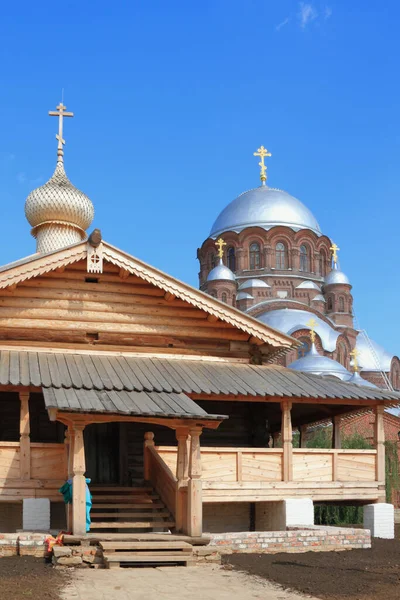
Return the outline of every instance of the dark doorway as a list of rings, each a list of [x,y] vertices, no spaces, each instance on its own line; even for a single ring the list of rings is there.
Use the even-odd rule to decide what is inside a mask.
[[[120,480],[119,473],[119,423],[103,423],[89,425],[85,428],[84,435],[86,466],[86,477],[90,478],[92,483],[97,484],[118,484]]]

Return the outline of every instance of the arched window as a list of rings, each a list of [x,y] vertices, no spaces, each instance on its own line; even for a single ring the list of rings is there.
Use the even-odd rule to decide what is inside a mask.
[[[341,364],[346,367],[347,365],[347,353],[345,345],[343,343],[339,343],[338,348],[337,361]]]
[[[235,252],[235,248],[233,247],[229,247],[227,253],[227,265],[230,270],[234,272],[235,272],[236,268]]]
[[[276,256],[276,269],[278,269],[282,270],[287,269],[287,254],[285,245],[281,242],[280,242],[276,244],[276,250],[275,248]]]
[[[321,250],[320,252],[319,265],[319,274],[324,277],[326,276],[326,254],[324,250]]]
[[[217,298],[217,293],[215,289],[214,289],[210,291],[210,295],[215,298]]]
[[[224,291],[221,296],[221,298],[222,302],[227,303],[227,295]]]
[[[250,269],[255,269],[260,268],[261,264],[260,255],[260,247],[258,243],[255,242],[250,245]]]
[[[216,257],[215,253],[211,253],[210,256],[210,268],[213,269],[216,265]]]
[[[327,300],[327,307],[328,311],[332,311],[333,309],[333,301],[332,296],[329,296]]]
[[[308,250],[306,246],[301,244],[300,249],[300,271],[309,271],[309,261]]]
[[[339,297],[339,312],[345,312],[344,302],[344,298],[343,297]]]
[[[306,337],[300,337],[298,341],[302,344],[298,349],[297,354],[298,358],[302,358],[310,349],[310,339]]]

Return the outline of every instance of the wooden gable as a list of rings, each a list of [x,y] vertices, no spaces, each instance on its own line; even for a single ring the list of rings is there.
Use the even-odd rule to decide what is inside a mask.
[[[43,257],[39,256],[33,263],[40,262],[36,267],[30,262],[9,270],[0,276],[0,342],[20,346],[25,342],[27,346],[88,348],[95,346],[100,350],[161,352],[249,359],[255,344],[260,351],[270,357],[288,349],[295,343],[292,339],[269,328],[206,295],[159,272],[142,269],[143,263],[137,262],[139,275],[132,273],[129,262],[122,263],[115,249],[110,247],[108,258],[105,252],[103,273],[87,273],[87,263],[81,248],[77,247],[74,255],[70,252],[65,265],[56,253],[52,258],[54,265],[43,267]],[[250,322],[250,327],[236,327],[235,319]],[[188,300],[178,297],[179,292],[189,295]]]

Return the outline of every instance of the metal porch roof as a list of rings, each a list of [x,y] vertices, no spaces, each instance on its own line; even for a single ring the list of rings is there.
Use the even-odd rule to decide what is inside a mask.
[[[14,350],[0,350],[0,385],[16,385],[60,389],[73,389],[137,392],[153,392],[173,394],[222,395],[276,397],[297,397],[315,399],[348,399],[383,400],[400,403],[400,394],[389,390],[369,388],[315,375],[307,374],[276,365],[265,365],[259,366],[241,363],[196,359],[178,359],[170,357],[124,356],[101,354],[78,354],[55,352],[33,352]]]

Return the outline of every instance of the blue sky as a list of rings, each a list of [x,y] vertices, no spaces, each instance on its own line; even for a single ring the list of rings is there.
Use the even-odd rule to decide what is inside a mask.
[[[65,123],[65,167],[72,182],[86,192],[96,205],[96,225],[108,241],[193,285],[197,286],[196,248],[201,245],[220,210],[238,194],[258,184],[258,166],[252,152],[263,143],[274,154],[269,161],[269,183],[298,197],[314,212],[323,230],[341,246],[341,265],[352,281],[358,325],[391,351],[400,354],[400,319],[396,316],[399,291],[398,244],[400,182],[398,175],[400,154],[398,4],[393,0],[377,3],[369,0],[337,1],[241,0],[89,2],[67,1],[59,3],[23,1],[3,4],[0,25],[0,195],[2,222],[1,264],[33,252],[35,246],[22,210],[28,191],[50,178],[56,160],[56,120],[46,115],[59,101],[63,87],[65,104],[76,116]]]

